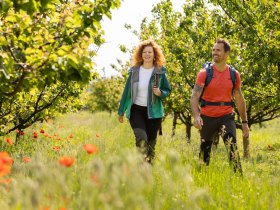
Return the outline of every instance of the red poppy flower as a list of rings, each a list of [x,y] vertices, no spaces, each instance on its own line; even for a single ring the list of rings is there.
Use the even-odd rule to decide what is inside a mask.
[[[23,162],[27,163],[31,161],[31,158],[29,157],[23,157]]]
[[[92,181],[97,184],[100,183],[100,180],[98,176],[96,175],[92,175],[91,178]]]
[[[36,138],[38,137],[38,133],[36,132],[37,131],[33,132],[33,137]]]
[[[0,162],[2,162],[4,164],[8,164],[9,165],[13,163],[13,159],[11,158],[7,152],[0,152]]]
[[[84,150],[89,154],[93,154],[97,152],[97,148],[92,144],[85,144],[84,146]]]
[[[8,184],[13,180],[10,179],[0,179],[0,184]]]
[[[73,166],[72,165],[74,162],[74,158],[68,157],[62,157],[60,158],[59,159],[59,163],[64,166],[67,167]]]
[[[13,145],[13,142],[11,138],[9,136],[6,140],[7,143],[11,145]]]
[[[73,134],[71,134],[70,133],[69,138],[73,138]]]
[[[53,149],[55,151],[59,151],[61,149],[57,146],[54,146]]]
[[[11,170],[11,166],[10,165],[12,164],[13,160],[8,154],[7,152],[0,152],[0,177],[4,176],[9,173],[10,173]]]
[[[0,162],[0,177],[4,176],[10,173],[11,169],[11,166],[7,165],[4,164]]]
[[[42,133],[44,133],[46,132],[42,129],[41,128],[40,133],[44,134]]]

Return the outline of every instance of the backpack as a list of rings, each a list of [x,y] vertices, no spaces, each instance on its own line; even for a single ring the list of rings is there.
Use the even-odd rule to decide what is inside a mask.
[[[206,69],[206,76],[204,88],[203,87],[202,93],[200,97],[200,106],[202,107],[206,105],[219,106],[232,106],[234,105],[233,101],[229,102],[208,102],[203,99],[202,98],[205,88],[208,86],[211,81],[213,77],[213,70],[211,64],[213,63],[209,62],[207,62],[201,66]],[[234,89],[236,82],[236,71],[234,67],[230,65],[229,66],[230,75],[232,82],[233,85],[232,90],[232,97],[234,94]]]

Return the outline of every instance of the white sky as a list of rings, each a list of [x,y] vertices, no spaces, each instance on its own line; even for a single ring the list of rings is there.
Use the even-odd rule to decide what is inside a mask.
[[[111,20],[107,18],[103,21],[102,26],[105,32],[105,38],[106,42],[100,48],[97,53],[97,56],[94,60],[100,73],[103,74],[101,69],[105,68],[105,75],[109,76],[117,74],[115,70],[111,68],[110,64],[117,64],[116,58],[118,58],[124,61],[129,60],[129,55],[124,53],[119,50],[119,45],[124,44],[125,46],[130,48],[139,44],[139,40],[131,31],[124,28],[124,24],[130,24],[133,30],[135,29],[138,31],[140,27],[140,24],[143,18],[147,17],[151,17],[152,6],[160,2],[160,0],[123,0],[119,9],[112,11],[112,18]],[[180,10],[185,0],[173,0],[172,3],[175,10]]]

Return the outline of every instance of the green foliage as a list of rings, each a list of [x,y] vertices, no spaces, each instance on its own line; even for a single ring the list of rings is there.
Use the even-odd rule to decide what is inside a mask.
[[[1,1],[0,12],[1,17],[0,28],[0,113],[1,135],[16,129],[23,129],[29,126],[34,122],[52,116],[57,112],[64,112],[73,110],[74,107],[78,108],[80,103],[76,99],[88,83],[98,75],[93,72],[92,58],[97,53],[89,48],[90,45],[100,45],[104,42],[103,37],[103,32],[100,25],[101,20],[104,15],[111,17],[110,9],[119,7],[121,1],[117,0],[112,1],[108,0],[103,1],[99,0],[91,1],[86,0],[78,1],[57,1],[43,0],[41,1]]]
[[[125,82],[123,78],[118,76],[117,77],[103,78],[101,78],[94,80],[92,84],[91,84],[89,100],[87,102],[86,108],[94,112],[99,111],[115,112],[117,110],[121,96],[124,86]]]
[[[111,113],[117,111],[122,94],[128,74],[128,70],[131,65],[129,61],[123,63],[121,59],[117,59],[118,65],[112,64],[112,68],[119,72],[119,75],[110,77],[110,78],[104,76],[96,79],[91,83],[86,93],[88,98],[84,108],[93,112],[100,111],[106,111]],[[128,51],[124,46],[120,46],[124,51]],[[128,53],[132,54],[132,50]],[[105,71],[104,74],[105,76]]]

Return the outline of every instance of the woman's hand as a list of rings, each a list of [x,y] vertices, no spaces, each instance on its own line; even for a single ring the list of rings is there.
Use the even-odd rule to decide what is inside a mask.
[[[123,121],[124,116],[123,115],[119,115],[118,120],[120,123],[123,123],[124,119]]]
[[[153,93],[157,96],[161,96],[161,92],[159,88],[157,87],[153,87]]]

